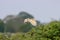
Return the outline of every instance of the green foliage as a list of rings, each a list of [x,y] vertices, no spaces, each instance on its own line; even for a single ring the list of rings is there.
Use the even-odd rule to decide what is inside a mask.
[[[0,18],[0,32],[4,32],[4,24],[2,20]]]
[[[25,33],[31,30],[33,27],[30,23],[27,23],[20,25],[21,26],[20,29],[21,32],[25,32]]]
[[[9,15],[3,20],[6,21],[5,26],[5,32],[13,32],[11,33],[18,32],[27,32],[32,29],[32,26],[29,24],[24,24],[24,19],[27,18],[34,18],[34,17],[26,12],[22,11],[24,12],[21,12],[17,15],[16,16],[12,15]]]
[[[0,40],[60,40],[60,21],[52,21],[48,23],[44,24],[39,22],[39,21],[36,20],[38,25],[35,27],[33,26],[29,23],[25,23],[23,22],[25,18],[35,18],[33,16],[25,12],[20,12],[19,15],[15,16],[11,15],[6,18],[5,19],[6,23],[4,25],[4,23],[1,19],[0,22],[0,32],[4,32],[5,31],[7,33],[0,33]],[[9,31],[10,33],[8,33]],[[11,32],[12,32],[13,33],[11,33]]]
[[[6,36],[2,33],[0,33],[0,40],[11,40],[7,37],[9,36]]]
[[[50,23],[47,23],[47,24],[41,24],[36,27],[34,27],[28,23],[28,24],[21,24],[20,26],[22,27],[19,27],[20,31],[19,33],[11,33],[8,35],[8,34],[0,33],[0,40],[60,40],[60,21],[52,21]],[[0,20],[0,27],[3,27],[4,24],[3,21]],[[8,26],[13,27],[11,26],[13,23],[8,24]],[[11,22],[12,20],[10,21]],[[32,28],[30,29],[30,28]],[[30,30],[28,31],[28,30]],[[11,29],[12,30],[12,29]],[[23,32],[22,31],[23,31]],[[21,32],[22,32],[22,33]],[[9,36],[10,35],[10,36]]]
[[[26,12],[23,11],[19,13],[18,16],[24,19],[29,18],[34,18],[34,17]]]

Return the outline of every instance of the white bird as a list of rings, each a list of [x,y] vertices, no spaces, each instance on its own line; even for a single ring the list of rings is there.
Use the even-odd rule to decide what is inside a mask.
[[[29,22],[34,26],[37,26],[37,23],[35,19],[32,19],[28,18],[24,20],[24,23]]]

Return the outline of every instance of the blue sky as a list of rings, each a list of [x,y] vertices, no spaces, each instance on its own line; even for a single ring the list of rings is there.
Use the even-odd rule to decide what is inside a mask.
[[[25,11],[33,15],[35,18],[36,19],[42,22],[47,22],[51,21],[51,18],[57,20],[59,20],[60,18],[60,0],[0,0],[0,18],[2,19],[6,16],[12,14],[13,15],[17,15],[19,12],[24,11]]]

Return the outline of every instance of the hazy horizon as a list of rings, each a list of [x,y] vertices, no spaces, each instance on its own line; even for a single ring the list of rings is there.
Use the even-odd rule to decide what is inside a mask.
[[[51,21],[51,18],[57,20],[59,20],[60,18],[60,0],[0,0],[0,18],[2,19],[8,15],[16,15],[20,12],[23,11],[27,12],[35,17],[35,19],[40,21],[43,22],[47,22]]]

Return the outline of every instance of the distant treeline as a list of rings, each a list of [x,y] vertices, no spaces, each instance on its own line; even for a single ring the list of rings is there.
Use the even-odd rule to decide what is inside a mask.
[[[0,36],[0,40],[60,40],[60,21],[55,20],[48,23],[41,23],[37,20],[35,21],[39,24],[35,27],[33,27],[30,23],[26,23],[26,24],[23,22],[25,18],[35,18],[33,16],[25,12],[20,12],[19,14],[15,16],[13,15],[9,15],[2,20],[0,18],[0,33],[1,31]]]
[[[23,31],[22,32],[16,32],[16,33],[6,33],[6,34],[0,33],[0,40],[60,40],[60,21],[51,21],[51,22],[45,24],[41,24],[37,26],[32,28],[28,32],[24,31],[25,33],[23,33]],[[19,30],[28,30],[29,28],[28,29],[29,25],[22,25],[26,27],[22,27],[22,29]],[[27,28],[26,26],[28,26]],[[2,27],[3,27],[3,26]],[[24,28],[24,29],[23,29]]]
[[[24,23],[24,19],[29,18],[34,18],[32,15],[26,12],[22,11],[21,13],[20,11],[18,15],[7,15],[2,21],[0,18],[0,32],[13,32],[11,33],[20,32],[27,32],[32,29],[33,26],[29,23],[26,24]],[[41,23],[37,20],[36,20],[39,25]]]

